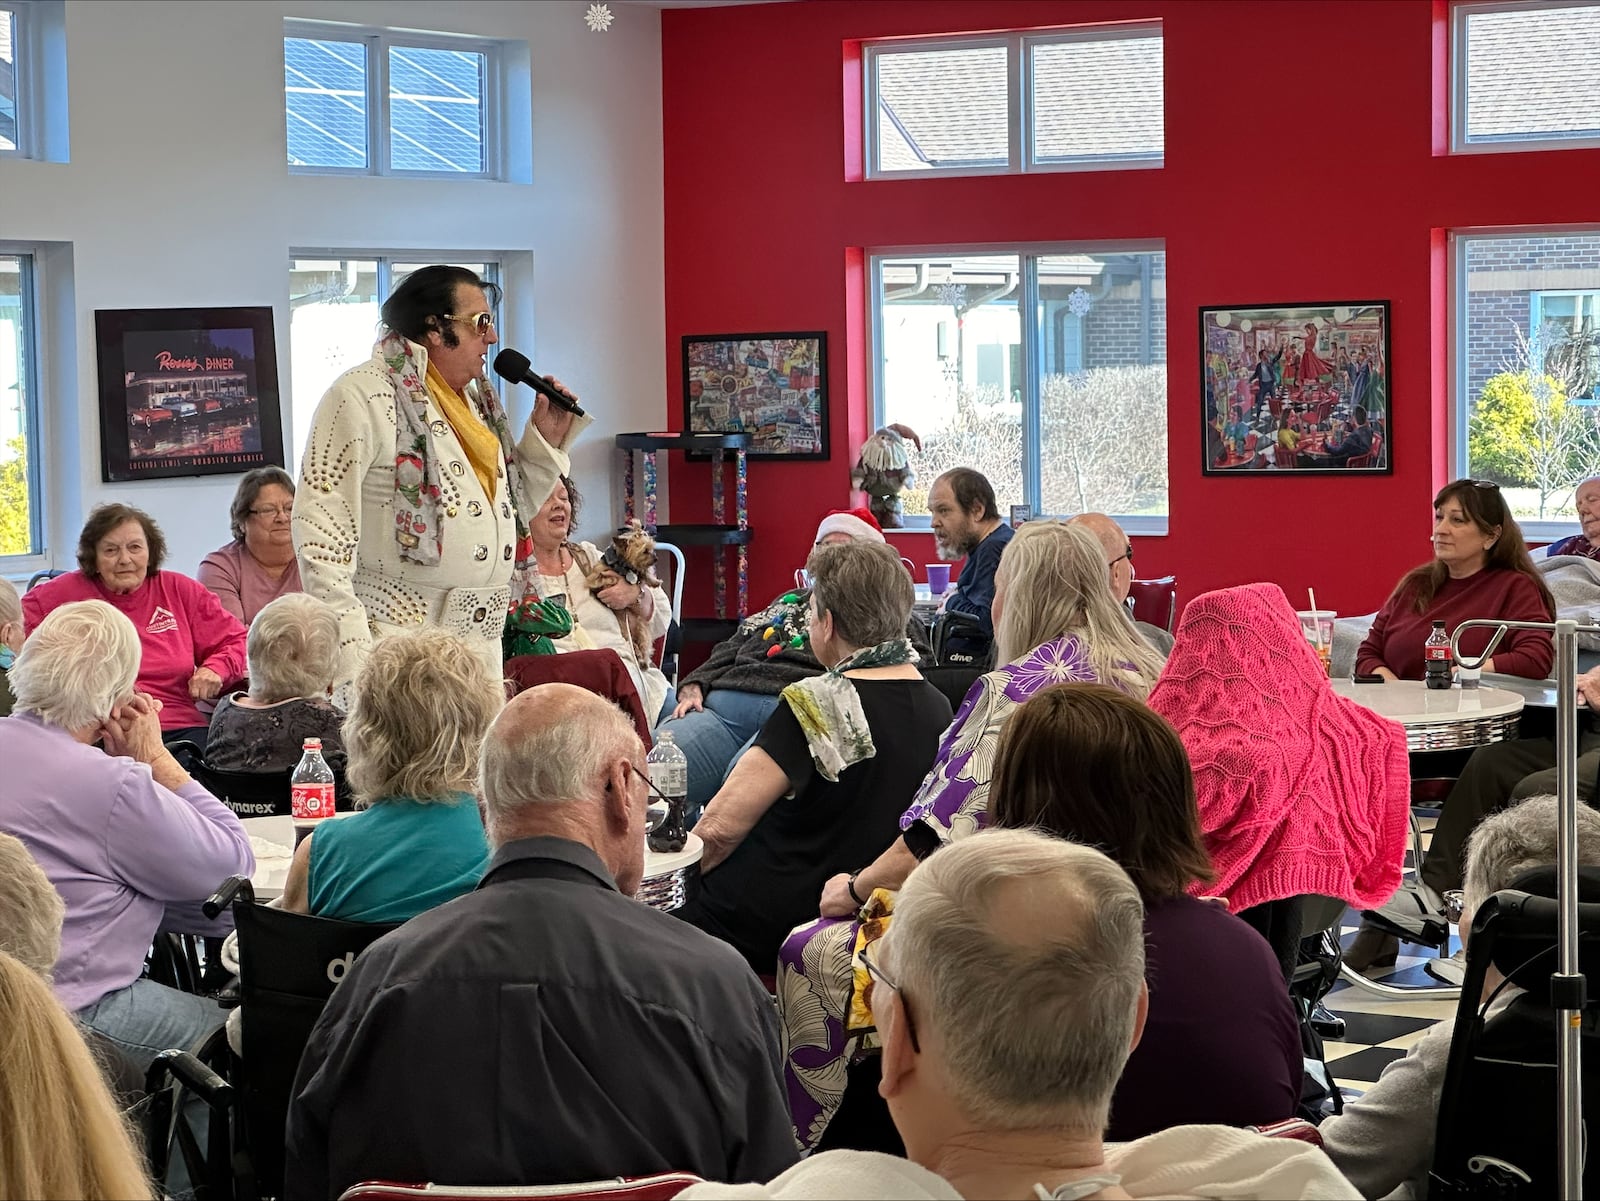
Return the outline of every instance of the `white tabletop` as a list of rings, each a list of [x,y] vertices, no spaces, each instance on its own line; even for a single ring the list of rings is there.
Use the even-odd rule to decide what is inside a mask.
[[[288,815],[240,819],[250,838],[256,857],[256,869],[251,878],[258,900],[271,900],[281,895],[288,876],[294,842],[294,822]],[[683,851],[661,854],[645,849],[644,880],[653,880],[692,866],[700,861],[704,847],[701,839],[691,833]],[[341,812],[336,818],[350,816]]]
[[[1508,690],[1492,687],[1464,690],[1453,687],[1449,689],[1428,689],[1423,681],[1401,680],[1376,684],[1354,683],[1347,679],[1336,679],[1331,682],[1336,692],[1408,727],[1435,724],[1449,724],[1519,713],[1524,705],[1524,698]]]

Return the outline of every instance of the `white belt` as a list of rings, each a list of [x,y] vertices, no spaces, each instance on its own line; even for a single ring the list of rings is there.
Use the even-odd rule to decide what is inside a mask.
[[[399,626],[434,625],[470,640],[479,639],[500,643],[511,596],[509,584],[486,588],[459,587],[451,588],[434,587],[388,576],[356,572],[352,579],[353,590],[364,607],[370,622]]]

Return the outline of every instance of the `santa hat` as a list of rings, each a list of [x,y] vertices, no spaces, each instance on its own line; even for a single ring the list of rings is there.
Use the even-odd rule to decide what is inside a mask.
[[[853,539],[872,541],[882,543],[886,541],[878,522],[866,507],[847,510],[834,510],[827,514],[819,525],[814,542],[819,543],[828,535],[834,533],[845,533]]]

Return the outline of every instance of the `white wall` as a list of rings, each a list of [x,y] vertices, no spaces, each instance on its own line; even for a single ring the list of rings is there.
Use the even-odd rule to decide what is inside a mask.
[[[509,251],[503,340],[578,392],[597,419],[574,452],[575,475],[590,496],[621,495],[613,433],[661,427],[665,413],[660,12],[642,5],[615,5],[616,21],[606,34],[591,33],[583,23],[584,0],[409,2],[404,0],[219,3],[68,0],[66,8],[71,130],[70,163],[0,160],[0,241],[42,244],[47,281],[41,354],[48,467],[47,536],[56,566],[71,566],[78,528],[91,505],[114,498],[146,508],[166,531],[171,566],[185,572],[228,537],[226,511],[236,479],[226,476],[109,484],[100,482],[94,329],[95,309],[272,304],[287,431],[293,428],[290,406],[315,405],[319,397],[290,395],[287,268],[290,247],[453,250],[465,254]],[[527,41],[532,57],[533,183],[290,176],[286,169],[281,36],[284,18],[333,20]],[[173,188],[173,179],[203,165],[221,182]],[[531,400],[521,387],[511,404],[519,421]],[[604,531],[598,510],[585,529]]]

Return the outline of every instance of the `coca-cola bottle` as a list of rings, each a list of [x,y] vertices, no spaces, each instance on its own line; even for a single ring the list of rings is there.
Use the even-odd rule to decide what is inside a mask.
[[[1424,644],[1425,680],[1427,689],[1448,689],[1451,685],[1452,654],[1450,637],[1446,632],[1445,621],[1435,620],[1432,624],[1432,630]]]
[[[335,810],[335,776],[322,755],[320,738],[311,737],[304,740],[302,758],[291,776],[291,814],[295,829],[296,846],[318,822],[332,816]]]

